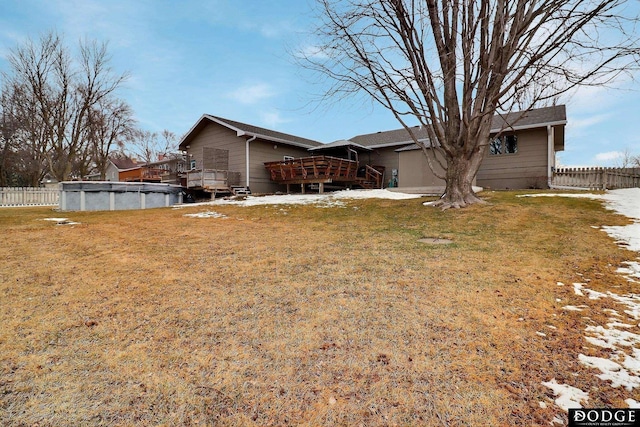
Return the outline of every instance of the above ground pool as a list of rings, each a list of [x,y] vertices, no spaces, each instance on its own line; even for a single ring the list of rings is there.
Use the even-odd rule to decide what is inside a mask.
[[[60,205],[60,211],[87,211],[144,209],[164,207],[168,207],[182,202],[182,187],[174,185],[155,183],[133,182],[112,182],[75,181],[61,183]]]

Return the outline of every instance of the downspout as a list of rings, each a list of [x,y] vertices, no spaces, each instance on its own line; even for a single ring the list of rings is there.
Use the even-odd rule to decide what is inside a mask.
[[[253,141],[257,138],[257,135],[254,135],[254,136],[246,140],[246,187],[249,188],[250,186],[250,154],[249,143]]]
[[[555,158],[554,135],[554,129],[551,125],[547,125],[547,140],[548,150],[547,163],[548,187],[551,188],[553,187],[553,174],[555,167]]]

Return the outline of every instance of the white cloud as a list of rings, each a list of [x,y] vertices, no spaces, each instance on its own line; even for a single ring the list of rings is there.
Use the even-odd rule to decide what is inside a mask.
[[[317,46],[311,45],[307,45],[301,48],[299,54],[302,58],[319,59],[328,59],[329,57],[325,50]]]
[[[266,112],[262,111],[264,112],[260,112],[260,116],[261,122],[265,125],[270,128],[275,128],[279,125],[285,123],[290,122],[290,120],[282,117],[279,112],[275,111]]]
[[[238,87],[237,89],[231,92],[227,93],[226,97],[242,104],[248,105],[252,105],[273,97],[277,95],[277,91],[270,85],[266,83],[258,83]]]
[[[625,152],[615,151],[611,151],[609,152],[605,152],[596,154],[594,159],[598,162],[612,162],[622,158],[625,156]]]

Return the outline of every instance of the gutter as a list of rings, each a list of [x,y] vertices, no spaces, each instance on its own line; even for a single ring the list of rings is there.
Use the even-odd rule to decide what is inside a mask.
[[[250,189],[250,152],[249,143],[255,140],[259,136],[255,135],[254,136],[246,140],[246,187]]]

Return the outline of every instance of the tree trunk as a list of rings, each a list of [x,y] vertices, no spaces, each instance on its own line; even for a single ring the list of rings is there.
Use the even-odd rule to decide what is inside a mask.
[[[441,207],[444,210],[451,208],[462,208],[477,203],[486,203],[477,196],[473,189],[473,183],[481,163],[484,154],[484,150],[478,150],[469,156],[453,155],[455,156],[447,156],[446,185],[445,193],[441,199],[436,205]]]

